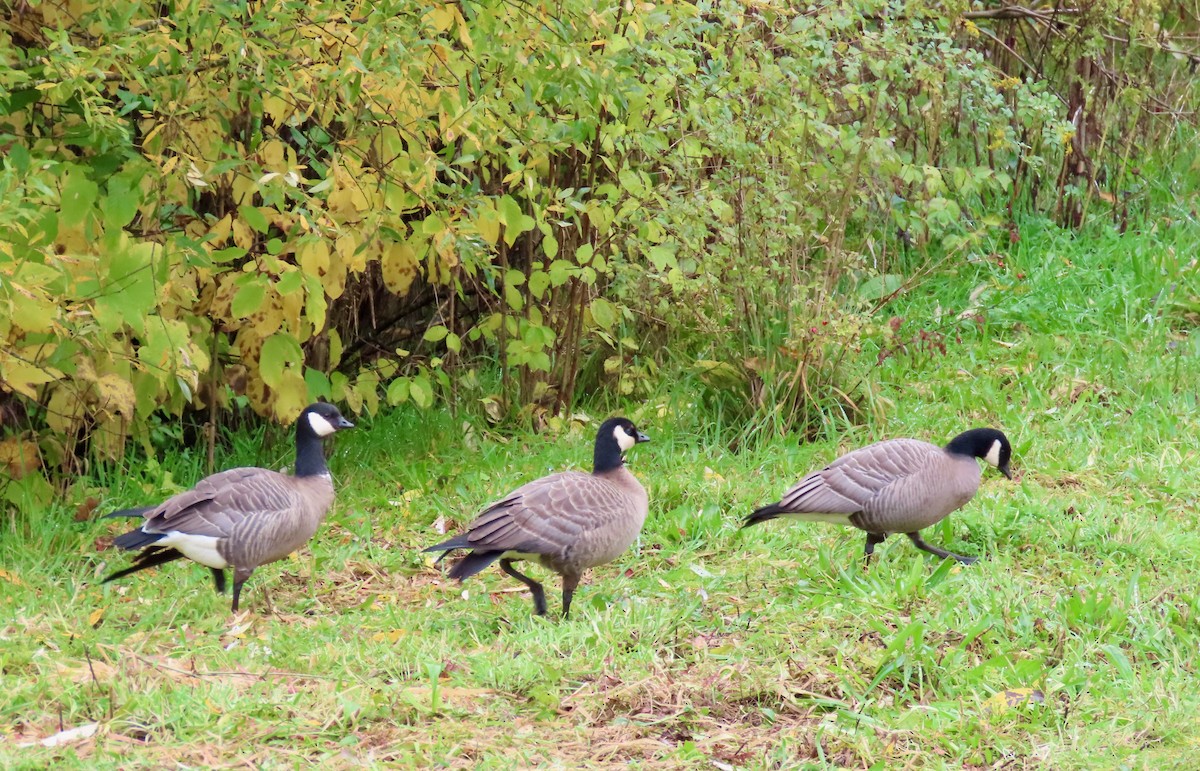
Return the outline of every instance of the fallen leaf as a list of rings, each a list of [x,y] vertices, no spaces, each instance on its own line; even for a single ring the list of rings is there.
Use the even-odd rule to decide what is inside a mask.
[[[44,747],[54,747],[78,740],[92,737],[98,731],[99,723],[92,723],[61,731],[40,741],[20,743],[17,747],[31,747],[39,744]]]
[[[24,584],[18,576],[4,569],[0,568],[0,578],[18,586],[23,586]]]
[[[998,692],[988,699],[983,706],[985,712],[997,715],[1018,707],[1042,704],[1046,701],[1042,691],[1029,688],[1016,688]]]

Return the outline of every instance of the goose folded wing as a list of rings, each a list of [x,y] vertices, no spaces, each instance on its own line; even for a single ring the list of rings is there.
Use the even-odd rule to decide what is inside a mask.
[[[526,553],[553,553],[566,549],[588,531],[604,527],[606,523],[621,516],[625,507],[613,485],[590,474],[579,472],[565,472],[538,480],[522,487],[484,511],[470,526],[468,536],[471,548],[490,551],[499,550]]]
[[[176,531],[196,535],[219,537],[228,537],[236,526],[248,518],[280,512],[295,506],[297,493],[288,482],[290,478],[276,472],[259,468],[243,468],[229,470],[205,478],[193,489],[175,496],[165,502],[149,515],[143,529],[147,532],[167,532]]]
[[[938,448],[916,440],[896,439],[877,443],[861,448],[842,456],[826,467],[805,477],[785,494],[779,504],[781,509],[791,512],[821,514],[853,514],[871,506],[877,501],[927,467],[931,459],[931,452],[941,452]]]

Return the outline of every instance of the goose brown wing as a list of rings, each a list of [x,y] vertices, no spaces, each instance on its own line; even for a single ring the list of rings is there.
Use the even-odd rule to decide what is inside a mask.
[[[193,489],[172,497],[148,514],[143,530],[150,533],[177,531],[190,534],[222,538],[229,537],[236,526],[249,518],[292,508],[297,505],[297,492],[287,476],[274,471],[260,468],[239,468],[225,471],[205,478]]]
[[[626,514],[628,506],[613,483],[588,473],[578,472],[564,472],[539,479],[520,488],[482,512],[470,526],[467,535],[470,549],[510,551],[537,554],[562,554],[584,534]]]
[[[940,448],[922,441],[909,439],[895,439],[876,443],[847,453],[823,469],[806,476],[785,494],[778,505],[780,511],[796,513],[831,514],[852,514],[865,510],[874,510],[943,452]]]

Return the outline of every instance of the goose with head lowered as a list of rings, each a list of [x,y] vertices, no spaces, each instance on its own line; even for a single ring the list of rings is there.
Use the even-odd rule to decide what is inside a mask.
[[[107,582],[141,570],[185,557],[210,568],[218,592],[225,592],[225,569],[233,569],[232,611],[237,612],[242,586],[258,566],[280,560],[310,541],[334,500],[334,489],[322,448],[322,439],[352,426],[331,403],[317,402],[304,409],[297,420],[295,432],[296,462],[293,476],[258,467],[234,468],[204,478],[193,489],[176,495],[155,506],[134,508],[115,512],[107,517],[143,517],[143,525],[114,539],[114,545],[124,550],[141,550],[134,564],[103,579]]]
[[[780,517],[848,525],[866,531],[865,556],[869,559],[877,545],[894,533],[905,533],[915,546],[936,556],[970,564],[978,558],[958,555],[925,543],[919,531],[936,523],[971,500],[979,487],[982,473],[976,459],[982,459],[1011,479],[1009,439],[999,430],[978,427],[959,434],[944,447],[909,438],[882,441],[849,452],[821,470],[808,474],[777,502],[757,509],[746,519],[743,528]]]
[[[547,607],[542,584],[516,570],[512,563],[522,560],[534,561],[563,576],[563,618],[568,618],[574,592],[586,570],[615,560],[636,540],[648,512],[648,496],[642,485],[624,465],[623,454],[637,443],[650,440],[626,418],[610,418],[600,425],[594,447],[594,465],[592,473],[572,471],[557,473],[528,483],[486,508],[468,527],[467,532],[424,550],[443,553],[439,560],[455,549],[469,550],[449,571],[449,576],[461,582],[499,560],[501,571],[525,584],[532,593],[536,615],[545,615]]]

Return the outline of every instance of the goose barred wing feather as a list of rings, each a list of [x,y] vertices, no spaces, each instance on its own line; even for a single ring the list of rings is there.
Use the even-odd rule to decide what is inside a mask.
[[[468,548],[492,551],[509,551],[534,554],[561,555],[585,538],[588,531],[602,529],[611,521],[628,517],[628,503],[612,483],[594,475],[581,472],[563,472],[540,479],[523,486],[482,512],[470,526],[467,534]]]
[[[264,514],[294,510],[302,504],[300,492],[290,480],[294,479],[277,472],[260,468],[237,468],[218,473],[204,479],[193,489],[172,497],[147,514],[143,530],[149,533],[178,531],[186,534],[224,538],[231,536],[238,525],[251,518]]]
[[[935,445],[912,439],[894,439],[873,444],[853,451],[842,456],[823,469],[806,476],[783,496],[778,505],[779,511],[799,513],[851,515],[861,511],[874,511],[887,507],[889,499],[901,494],[906,482],[926,469],[932,461],[945,454]]]

